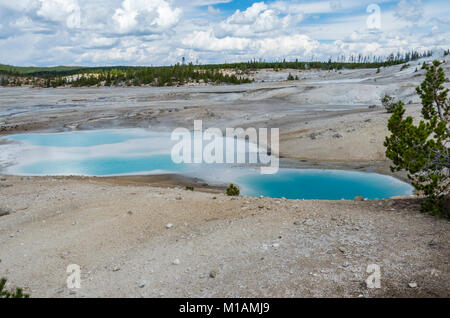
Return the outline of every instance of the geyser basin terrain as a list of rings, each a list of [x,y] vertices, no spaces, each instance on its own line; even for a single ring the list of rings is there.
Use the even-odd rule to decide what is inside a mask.
[[[172,162],[170,152],[174,142],[170,140],[170,134],[149,131],[142,129],[116,129],[114,130],[79,131],[59,133],[42,133],[13,135],[2,138],[4,142],[0,146],[0,164],[4,167],[2,172],[17,175],[75,175],[100,176],[175,173],[203,179],[208,182],[216,184],[236,183],[240,186],[242,194],[252,196],[262,195],[272,197],[285,197],[289,199],[327,199],[331,200],[352,199],[358,194],[370,199],[391,197],[401,195],[410,195],[413,189],[410,185],[392,177],[378,174],[349,171],[327,170],[281,169],[274,175],[261,175],[260,170],[250,166],[234,166],[222,164],[176,164]]]

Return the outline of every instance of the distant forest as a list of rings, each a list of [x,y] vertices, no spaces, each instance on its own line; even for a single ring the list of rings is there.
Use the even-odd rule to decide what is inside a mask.
[[[36,87],[59,87],[63,86],[76,87],[99,86],[140,86],[144,85],[157,86],[163,86],[184,85],[188,83],[221,84],[240,84],[252,82],[249,76],[251,72],[261,69],[272,69],[276,71],[284,69],[311,70],[340,70],[345,69],[380,68],[414,61],[424,57],[432,56],[431,50],[425,52],[409,52],[405,54],[391,54],[386,58],[360,55],[347,57],[342,56],[334,60],[302,62],[298,61],[286,61],[270,62],[253,60],[249,62],[200,65],[185,62],[185,59],[173,66],[159,66],[155,67],[133,66],[87,67],[66,66],[48,67],[18,67],[0,64],[0,86],[15,86],[30,85]],[[444,55],[450,54],[450,50],[446,50]]]

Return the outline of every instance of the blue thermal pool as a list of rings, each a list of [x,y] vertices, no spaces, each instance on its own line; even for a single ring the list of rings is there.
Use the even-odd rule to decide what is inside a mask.
[[[70,175],[103,176],[175,173],[203,179],[210,184],[236,183],[241,189],[241,194],[251,196],[284,197],[290,199],[319,199],[328,200],[351,199],[358,195],[371,199],[412,194],[412,186],[393,177],[372,173],[338,170],[300,169],[288,169],[280,168],[276,174],[263,175],[258,168],[244,165],[235,166],[227,164],[177,164],[172,161],[171,150],[176,141],[171,141],[169,133],[152,132],[144,129],[115,129],[111,130],[81,131],[58,133],[39,133],[11,135],[0,139],[0,165],[2,173],[16,175]]]

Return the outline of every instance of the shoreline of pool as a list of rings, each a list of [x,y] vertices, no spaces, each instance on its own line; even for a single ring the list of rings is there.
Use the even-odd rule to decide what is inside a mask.
[[[45,180],[49,179],[71,181],[75,182],[81,180],[101,181],[117,185],[136,185],[156,187],[158,188],[193,189],[196,191],[212,193],[225,193],[225,190],[230,183],[236,183],[241,189],[241,197],[256,197],[263,196],[274,199],[286,198],[292,200],[323,200],[328,201],[351,200],[356,197],[361,195],[365,200],[388,199],[400,197],[405,198],[417,197],[414,189],[410,183],[406,183],[411,189],[411,193],[400,194],[389,196],[372,198],[365,196],[363,190],[350,197],[323,198],[313,197],[309,198],[303,197],[289,197],[289,195],[263,195],[260,193],[255,194],[257,190],[253,189],[255,193],[250,194],[248,182],[243,184],[238,181],[224,182],[215,182],[192,175],[187,175],[175,172],[171,173],[135,174],[110,175],[104,176],[72,175],[21,175],[5,174],[0,172],[0,178],[5,178],[9,177],[18,178],[22,180]],[[372,171],[351,170],[343,169],[328,169],[306,168],[298,168],[298,173],[309,172],[304,170],[323,170],[330,173],[348,172],[352,172],[372,174],[379,174]],[[404,181],[391,175],[383,175],[392,178],[393,182],[404,183]],[[297,170],[297,168],[284,168],[284,173],[289,173],[289,170]],[[244,181],[248,175],[244,175],[239,178]]]
[[[0,174],[23,177],[58,177],[69,178],[73,177],[90,178],[114,178],[118,180],[123,179],[126,183],[131,177],[145,183],[175,187],[190,187],[199,188],[215,191],[219,189],[223,190],[229,183],[235,183],[242,187],[241,193],[246,194],[253,193],[252,196],[257,196],[255,192],[267,190],[255,188],[245,181],[241,184],[235,180],[245,174],[256,174],[253,170],[261,165],[256,164],[250,165],[230,165],[224,168],[228,173],[224,173],[218,165],[212,165],[209,171],[209,165],[205,165],[206,171],[196,169],[190,170],[177,169],[173,170],[161,168],[145,170],[145,166],[142,170],[116,173],[86,171],[72,172],[57,169],[52,172],[44,171],[34,173],[30,171],[6,170],[15,164],[7,165],[8,161],[3,160],[3,165],[0,169]],[[294,174],[311,173],[307,170],[315,170],[320,174],[326,170],[332,174],[338,171],[353,173],[362,173],[383,175],[407,184],[410,188],[407,192],[414,193],[410,183],[406,176],[396,173],[392,173],[386,161],[355,162],[355,161],[344,162],[303,160],[296,158],[280,157],[279,167],[282,173],[291,170]],[[330,195],[341,195],[331,189],[337,188],[329,184],[325,188]],[[1,136],[2,144],[15,143],[14,139],[8,139],[8,136]],[[90,145],[73,145],[69,143],[67,147],[85,147]],[[277,198],[285,196],[280,194],[276,195],[266,194],[266,196]],[[87,130],[74,132],[82,133],[94,132],[96,130]],[[352,198],[358,195],[364,195],[363,189],[360,193],[351,194]],[[388,198],[390,194],[384,193],[381,198]],[[35,134],[48,134],[48,132],[31,132]],[[290,199],[303,199],[295,197],[292,193]],[[278,185],[289,188],[287,184],[283,183]],[[211,178],[211,173],[220,175]],[[234,172],[234,179],[228,175]],[[159,132],[149,130],[150,134]],[[347,192],[346,199],[350,198]],[[330,198],[320,198],[324,200]],[[395,191],[392,196],[396,195]],[[117,129],[109,129],[116,131]]]

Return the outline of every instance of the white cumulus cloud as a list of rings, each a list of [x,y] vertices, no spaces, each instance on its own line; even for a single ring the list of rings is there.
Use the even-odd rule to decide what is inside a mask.
[[[80,7],[77,0],[39,0],[41,4],[41,8],[37,11],[37,15],[42,17],[48,20],[52,21],[65,23],[68,28],[75,28],[80,27],[81,13]]]
[[[300,12],[294,15],[288,14],[283,14],[279,11],[271,8],[263,2],[253,3],[252,6],[243,11],[238,10],[224,21],[220,22],[215,31],[216,35],[221,37],[228,36],[241,36],[248,37],[260,35],[263,36],[267,36],[267,33],[275,31],[279,33],[293,27],[303,19],[303,16]]]
[[[399,18],[411,22],[415,24],[419,23],[423,16],[424,8],[423,8],[421,0],[415,0],[409,1],[405,0],[401,0],[398,4],[397,6],[395,15]]]
[[[183,40],[183,44],[188,48],[201,51],[203,50],[219,52],[226,54],[239,53],[244,54],[249,57],[254,56],[272,58],[284,58],[290,56],[304,57],[310,54],[319,46],[319,42],[311,39],[306,35],[299,34],[291,35],[286,35],[270,38],[253,39],[249,38],[233,37],[228,36],[223,38],[216,38],[211,30],[209,31],[202,31],[196,32]]]
[[[181,8],[171,8],[168,2],[161,0],[154,0],[150,1],[144,0],[123,0],[121,8],[116,9],[112,18],[116,23],[118,33],[127,34],[146,34],[159,33],[167,30],[174,26],[179,22],[182,12]]]
[[[183,56],[189,61],[207,63],[246,61],[254,58],[267,60],[326,59],[343,55],[387,55],[393,52],[415,50],[450,49],[450,7],[445,5],[447,0],[378,0],[381,10],[382,28],[374,32],[369,32],[366,22],[368,15],[366,8],[372,0],[280,0],[268,1],[258,0],[246,6],[236,0],[232,3],[240,9],[229,10],[231,0],[38,0],[0,0],[0,63],[20,65],[59,65],[63,64],[94,65],[167,65],[179,62]]]

